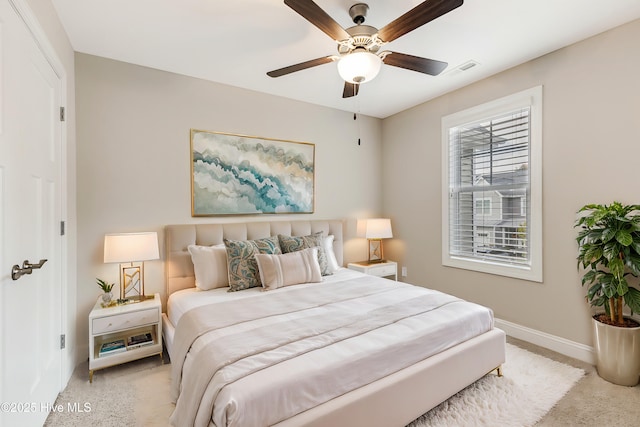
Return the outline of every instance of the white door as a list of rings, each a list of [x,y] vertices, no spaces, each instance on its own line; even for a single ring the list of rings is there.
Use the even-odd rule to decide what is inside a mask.
[[[41,426],[61,387],[61,359],[60,340],[62,316],[61,309],[61,292],[62,238],[60,234],[61,206],[61,132],[60,111],[61,83],[25,24],[7,0],[0,0],[0,242],[0,331],[1,335],[0,368],[0,426]],[[10,276],[13,264],[23,265],[24,260],[37,264],[41,259],[48,259],[42,267],[15,280]]]

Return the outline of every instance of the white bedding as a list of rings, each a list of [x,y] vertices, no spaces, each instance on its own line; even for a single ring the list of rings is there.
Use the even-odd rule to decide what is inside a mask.
[[[259,287],[251,288],[237,292],[228,292],[229,287],[225,287],[204,291],[194,287],[175,292],[170,297],[167,304],[167,315],[172,325],[177,325],[179,320],[183,314],[193,308],[209,304],[263,295],[264,291]],[[332,275],[323,276],[323,283],[332,283],[346,280],[356,277],[361,277],[361,273],[345,268],[341,268]],[[296,286],[297,288],[317,285],[315,284],[301,284]]]
[[[185,290],[172,294],[168,304],[168,317],[176,327],[175,347],[171,351],[175,382],[171,391],[177,399],[176,410],[172,416],[172,425],[258,426],[274,424],[361,386],[372,382],[487,331],[493,328],[493,316],[491,310],[439,292],[342,269],[332,276],[325,277],[323,283],[298,285],[265,292],[257,288],[230,293],[224,288],[207,291]],[[205,331],[191,331],[187,324],[204,324]],[[259,312],[268,313],[267,318],[257,319]],[[196,315],[198,311],[207,316],[202,319]],[[327,318],[329,323],[320,322],[320,317]],[[196,339],[183,338],[189,334]]]

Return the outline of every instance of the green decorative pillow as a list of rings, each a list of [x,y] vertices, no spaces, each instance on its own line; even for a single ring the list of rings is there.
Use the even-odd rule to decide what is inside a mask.
[[[328,262],[323,244],[323,232],[321,231],[311,235],[296,237],[282,235],[278,235],[278,239],[283,253],[295,252],[300,250],[314,247],[318,247],[318,260],[322,275],[324,276],[333,274],[329,268]]]
[[[255,258],[255,254],[282,254],[277,235],[267,238],[243,241],[224,239],[224,242],[227,254],[229,281],[229,292],[237,291],[254,287],[262,286],[257,263]]]

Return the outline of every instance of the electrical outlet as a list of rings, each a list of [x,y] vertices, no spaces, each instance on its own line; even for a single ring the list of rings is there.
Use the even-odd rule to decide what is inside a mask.
[[[402,266],[401,272],[401,276],[403,277],[407,277],[407,268],[406,266]]]

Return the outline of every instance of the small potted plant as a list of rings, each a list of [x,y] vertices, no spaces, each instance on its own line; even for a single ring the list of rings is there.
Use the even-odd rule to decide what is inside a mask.
[[[96,279],[98,285],[103,291],[104,292],[102,296],[103,304],[102,302],[103,306],[105,306],[109,305],[112,299],[112,294],[111,292],[114,285],[113,283],[108,283],[107,281],[100,279]]]
[[[581,228],[576,239],[579,246],[578,268],[582,267],[585,272],[582,278],[582,285],[588,285],[586,299],[593,307],[603,307],[604,311],[593,316],[594,345],[598,374],[606,380],[619,385],[634,386],[640,381],[640,324],[630,317],[635,313],[640,312],[640,291],[637,287],[640,274],[640,205],[625,205],[615,201],[611,205],[587,204],[578,211],[579,216],[574,226]],[[629,310],[627,317],[623,312],[626,306]]]

